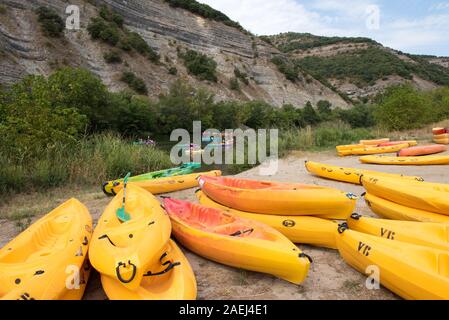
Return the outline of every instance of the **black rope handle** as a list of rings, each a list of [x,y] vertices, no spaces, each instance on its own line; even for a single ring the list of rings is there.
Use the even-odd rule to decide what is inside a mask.
[[[162,275],[168,272],[174,268],[175,267],[181,265],[181,263],[179,262],[175,262],[173,263],[169,261],[168,261],[162,265],[168,265],[168,267],[162,271],[157,273],[153,273],[150,271],[145,274],[144,273],[144,277],[157,276]]]
[[[254,231],[253,227],[252,229],[250,229],[242,231],[238,231],[232,234],[229,235],[234,237],[242,235],[247,233],[250,234]]]
[[[307,258],[311,264],[312,262],[313,264],[313,259],[308,255],[304,253],[300,253],[299,256],[301,258]]]
[[[348,231],[349,227],[347,223],[341,223],[343,224],[339,224],[338,228],[338,232],[341,234],[343,234],[347,229]]]
[[[110,183],[108,182],[104,182],[102,185],[102,190],[105,195],[109,196],[113,196],[114,195],[110,192],[106,191],[106,186]]]
[[[126,266],[126,263],[120,262],[119,262],[117,267],[116,268],[116,274],[119,281],[125,284],[129,283],[133,281],[136,275],[137,271],[137,267],[130,261],[128,261],[128,264],[133,267],[133,272],[131,278],[126,280],[121,276],[120,272],[120,268],[123,266]]]
[[[351,217],[353,220],[357,220],[357,221],[361,219],[362,217],[363,216],[357,213],[353,213],[351,216]]]

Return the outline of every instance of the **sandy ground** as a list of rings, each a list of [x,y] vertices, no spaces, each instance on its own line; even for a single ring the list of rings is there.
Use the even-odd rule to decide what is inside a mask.
[[[376,299],[398,299],[395,295],[385,289],[375,290],[369,290],[365,288],[366,278],[346,264],[335,250],[317,248],[305,245],[298,245],[301,249],[312,257],[314,262],[311,267],[307,280],[300,286],[294,285],[269,275],[240,270],[224,266],[204,259],[184,249],[197,278],[198,288],[198,299],[222,299],[226,300],[253,299],[281,299],[285,300],[320,299],[353,299],[357,300]],[[446,166],[409,167],[362,165],[356,157],[338,158],[330,151],[329,153],[293,153],[287,158],[280,161],[278,174],[271,177],[260,177],[258,168],[242,173],[240,177],[264,180],[273,180],[287,182],[296,182],[334,187],[342,190],[360,195],[364,192],[363,187],[323,179],[310,175],[304,167],[305,160],[319,161],[340,166],[363,168],[387,172],[423,176],[427,181],[447,183],[449,179],[449,171]],[[90,192],[79,190],[71,190],[48,195],[40,206],[52,208],[61,203],[71,196],[76,196],[87,205],[95,221],[98,219],[110,199],[97,190]],[[20,231],[16,223],[7,219],[0,219],[0,247],[16,236]],[[94,272],[91,277],[84,299],[108,299],[101,287],[98,274]],[[32,208],[35,199],[31,196],[20,198],[20,204],[8,205],[2,205],[1,211],[37,210]],[[193,189],[169,195],[176,198],[196,201]],[[357,213],[374,216],[361,198],[357,205]],[[32,220],[36,220],[40,215],[36,215]]]

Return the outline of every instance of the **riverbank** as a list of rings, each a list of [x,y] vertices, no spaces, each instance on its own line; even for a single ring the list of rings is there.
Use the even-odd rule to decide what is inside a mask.
[[[339,256],[337,251],[302,245],[297,245],[314,259],[307,281],[302,285],[296,286],[268,275],[244,271],[210,262],[184,249],[197,277],[199,299],[358,299],[397,299],[395,295],[384,289],[372,291],[365,288],[365,277],[347,265]],[[329,186],[360,195],[364,191],[362,187],[323,179],[310,175],[303,165],[306,160],[319,161],[335,165],[370,169],[402,174],[423,176],[427,181],[440,182],[448,182],[449,174],[446,166],[405,167],[364,165],[358,162],[358,157],[338,158],[332,150],[325,152],[293,152],[287,157],[279,161],[279,170],[275,176],[261,178],[257,167],[237,175],[243,178],[292,182]],[[4,245],[18,234],[22,229],[59,204],[71,197],[76,197],[88,207],[95,221],[99,218],[110,199],[104,196],[100,189],[65,188],[51,191],[44,196],[40,194],[18,195],[11,199],[7,205],[0,206],[2,212],[6,212],[10,218],[0,220],[0,246]],[[94,271],[84,299],[106,299],[98,275]],[[175,198],[195,201],[194,188],[169,195]],[[361,198],[357,205],[357,212],[366,215],[374,216]]]

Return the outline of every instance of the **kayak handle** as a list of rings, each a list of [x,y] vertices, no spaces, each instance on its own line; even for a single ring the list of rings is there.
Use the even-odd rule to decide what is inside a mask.
[[[232,236],[233,236],[233,237],[242,235],[247,233],[250,234],[255,230],[253,229],[247,229],[249,230],[239,231],[238,231],[232,234],[229,235]]]
[[[341,235],[342,234],[347,230],[350,228],[349,227],[347,223],[343,223],[339,225],[338,227],[338,231]]]
[[[122,275],[121,277],[120,269],[122,266],[126,266],[126,263],[120,262],[119,262],[117,267],[116,268],[116,274],[119,281],[125,284],[129,283],[133,281],[136,275],[137,271],[137,267],[130,261],[128,261],[128,264],[133,267],[133,272],[131,277],[127,280],[123,279]]]
[[[352,219],[355,220],[360,220],[362,217],[363,216],[357,213],[353,213],[351,216]]]
[[[174,268],[175,267],[181,265],[181,263],[179,262],[175,262],[173,263],[169,261],[168,261],[163,264],[164,265],[168,265],[167,268],[162,271],[157,273],[153,273],[150,271],[145,274],[144,277],[157,276],[162,275],[168,272]],[[163,258],[162,256],[161,259]]]
[[[300,256],[298,257],[303,258],[307,258],[311,264],[312,262],[313,264],[313,259],[308,255],[304,253],[302,253],[298,255]]]

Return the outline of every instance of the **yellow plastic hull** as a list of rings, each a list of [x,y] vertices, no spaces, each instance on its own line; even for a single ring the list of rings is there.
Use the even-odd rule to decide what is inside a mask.
[[[117,281],[109,277],[102,275],[101,280],[103,288],[109,299],[114,300],[196,300],[197,289],[195,276],[189,262],[181,250],[172,239],[170,241],[160,262],[159,260],[157,265],[152,268],[151,273],[157,273],[162,272],[169,264],[164,263],[180,263],[166,273],[156,276],[144,277],[139,287],[135,290],[128,290]]]
[[[370,218],[353,215],[348,221],[349,229],[394,241],[404,242],[429,247],[436,249],[449,251],[449,225],[441,223],[430,223],[403,221],[396,221]]]
[[[412,208],[405,206],[400,205],[390,201],[380,198],[371,194],[367,193],[365,196],[365,200],[367,204],[373,212],[382,217],[393,220],[408,221],[428,222],[441,223],[449,223],[449,216],[434,213],[422,210]]]
[[[374,195],[390,201],[404,206],[440,214],[449,215],[449,185],[425,182],[418,182],[401,180],[382,177],[371,177],[362,177],[362,183],[367,192]]]
[[[143,189],[130,184],[126,191],[126,212],[130,214],[131,219],[123,224],[118,218],[115,211],[122,206],[123,191],[119,192],[109,204],[100,218],[94,232],[89,254],[92,266],[102,274],[118,281],[122,279],[121,284],[131,290],[136,290],[140,285],[143,275],[160,257],[165,249],[170,237],[171,229],[170,219],[166,213],[161,207],[159,201],[152,195]]]
[[[434,138],[433,141],[438,144],[445,144],[445,145],[449,144],[449,138]]]
[[[365,140],[360,140],[360,144],[365,145],[371,145],[376,146],[383,143],[387,143],[391,141],[390,140],[389,138],[383,138],[383,139]]]
[[[198,177],[202,175],[209,176],[221,176],[221,171],[211,171],[209,172],[197,173],[186,175],[163,178],[155,179],[150,180],[141,182],[129,182],[128,185],[133,185],[144,189],[154,195],[174,192],[192,188],[198,187]],[[112,190],[116,194],[123,189],[123,183],[119,183],[118,185],[114,186]]]
[[[281,233],[294,243],[315,245],[314,246],[336,249],[335,234],[336,236],[336,223],[332,221],[314,217],[300,216],[279,216],[250,213],[228,208],[215,202],[206,196],[202,191],[198,191],[196,195],[200,203],[205,206],[219,209],[230,213],[241,218],[255,220],[265,224],[273,228]]]
[[[389,240],[365,234],[350,230],[346,230],[337,237],[339,252],[346,262],[360,272],[367,275],[371,275],[373,267],[377,267],[380,275],[380,283],[387,288],[405,299],[422,300],[449,300],[449,252],[402,242]]]
[[[375,147],[367,146],[363,148],[359,148],[353,149],[346,151],[341,151],[339,152],[339,156],[360,155],[373,155],[378,154],[393,153],[409,147],[409,146],[408,142],[404,144],[396,145],[392,146],[380,147]]]
[[[87,253],[92,231],[92,219],[86,207],[76,199],[71,199],[66,202],[36,222],[0,250],[0,298],[7,300],[21,299],[26,300],[54,300],[67,299],[76,300],[82,298],[90,270],[87,260]]]
[[[414,166],[425,165],[449,165],[449,155],[443,155],[441,156],[431,156],[409,157],[400,157],[378,156],[366,156],[359,159],[362,163],[370,164],[389,165],[410,165]]]
[[[377,176],[382,176],[394,178],[400,178],[410,180],[421,181],[425,180],[421,177],[409,176],[405,176],[397,174],[393,174],[361,169],[351,168],[347,168],[319,163],[315,162],[307,161],[305,165],[309,172],[321,177],[328,179],[360,185],[361,185],[361,179],[362,175]]]

